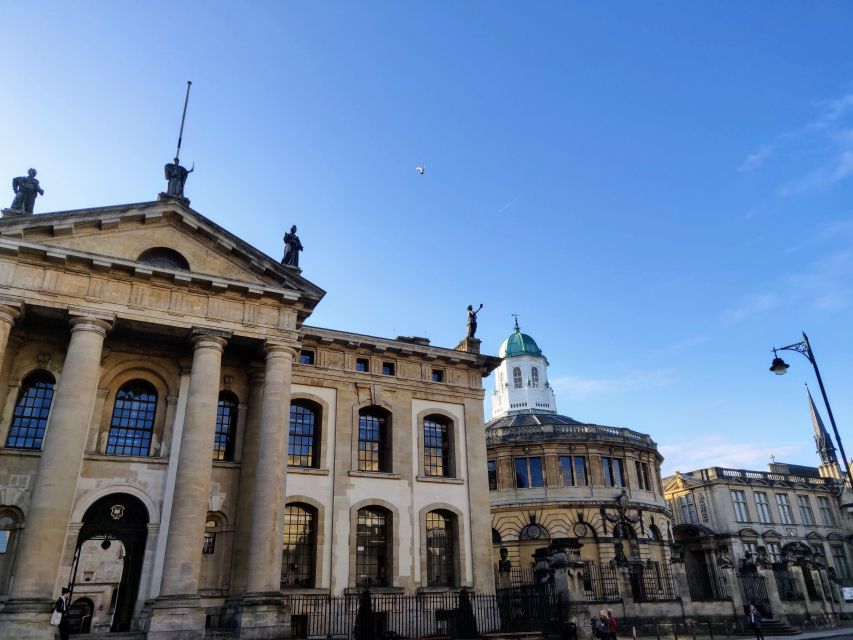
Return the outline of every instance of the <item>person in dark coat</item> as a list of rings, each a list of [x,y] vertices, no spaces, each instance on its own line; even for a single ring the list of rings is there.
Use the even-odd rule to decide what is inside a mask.
[[[69,640],[69,622],[67,617],[68,605],[68,601],[70,597],[70,592],[68,588],[63,587],[61,590],[61,594],[55,603],[54,610],[60,613],[62,617],[58,627],[61,640]]]
[[[612,609],[607,609],[607,620],[609,635],[610,640],[616,640],[617,625],[617,621]]]
[[[760,613],[754,605],[750,603],[748,617],[750,623],[756,636],[756,640],[764,640],[764,637],[761,625],[762,619]]]

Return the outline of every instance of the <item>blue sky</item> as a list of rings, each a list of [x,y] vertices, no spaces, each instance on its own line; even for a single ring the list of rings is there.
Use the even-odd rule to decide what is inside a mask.
[[[181,159],[197,166],[186,187],[194,208],[278,259],[283,231],[295,222],[305,248],[301,261],[305,276],[329,291],[310,323],[382,336],[425,335],[438,345],[452,346],[464,335],[465,305],[483,303],[479,334],[489,353],[511,332],[513,312],[547,354],[560,412],[581,420],[629,427],[652,434],[666,455],[665,472],[715,464],[761,468],[773,453],[779,460],[816,464],[803,383],[814,379],[807,360],[790,353],[791,372],[781,379],[769,374],[770,348],[810,335],[843,437],[853,454],[853,311],[853,53],[853,4],[838,2],[808,3],[399,3],[20,3],[5,7],[0,175],[10,178],[35,165],[46,191],[37,212],[151,200],[163,189],[162,167],[173,155],[186,79],[194,82]]]

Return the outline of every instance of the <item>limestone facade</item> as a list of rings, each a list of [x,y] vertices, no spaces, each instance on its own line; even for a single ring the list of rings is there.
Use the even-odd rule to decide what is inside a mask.
[[[203,637],[206,626],[228,625],[245,637],[272,637],[287,627],[284,593],[324,593],[338,595],[361,586],[401,593],[466,587],[488,592],[493,588],[483,415],[483,379],[499,361],[469,351],[438,348],[418,339],[385,339],[308,326],[304,322],[325,293],[293,269],[279,264],[174,198],[153,202],[3,219],[0,229],[0,637],[51,638],[46,620],[59,588],[72,582],[93,602],[102,628],[145,630],[151,638]],[[109,540],[126,555],[116,602],[104,602],[113,591],[86,587],[85,573],[100,562],[91,552],[77,554],[85,541]]]

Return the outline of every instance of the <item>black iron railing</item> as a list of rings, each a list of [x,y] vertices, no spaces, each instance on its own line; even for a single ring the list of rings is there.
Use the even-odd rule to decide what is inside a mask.
[[[717,576],[709,575],[704,567],[697,569],[686,569],[689,592],[692,601],[718,601],[729,600],[728,586],[726,580],[723,576]]]
[[[468,632],[475,627],[478,633],[533,631],[555,633],[559,630],[560,612],[560,601],[549,584],[501,589],[495,594],[468,594],[470,607],[461,603],[462,597],[459,592],[425,593],[411,596],[396,594],[370,594],[373,623],[378,637],[395,638],[414,638],[440,636],[452,638],[469,637]],[[316,637],[352,638],[361,600],[357,594],[341,596],[315,595],[292,595],[287,598],[291,611],[291,635],[294,639]]]
[[[582,572],[582,581],[583,597],[577,599],[589,602],[614,602],[620,599],[617,575],[616,570],[608,565],[603,565],[592,563],[587,563]]]
[[[629,563],[629,576],[633,597],[636,602],[647,602],[673,600],[676,598],[673,580],[668,565],[656,562]]]
[[[774,570],[774,574],[780,599],[784,601],[802,600],[803,596],[793,575],[787,571]]]

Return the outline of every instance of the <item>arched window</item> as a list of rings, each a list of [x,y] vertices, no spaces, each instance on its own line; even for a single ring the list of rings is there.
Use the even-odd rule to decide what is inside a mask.
[[[172,249],[164,247],[156,247],[144,251],[137,259],[138,262],[152,266],[177,270],[190,270],[189,264],[185,257],[178,252]]]
[[[321,421],[321,408],[314,403],[302,400],[294,400],[290,408],[290,421],[288,447],[288,466],[315,468],[319,467],[319,442],[318,438]]]
[[[228,391],[223,391],[219,394],[213,455],[213,460],[234,461],[234,456],[239,402],[236,395]]]
[[[497,529],[493,528],[492,529],[492,542],[494,543],[498,543],[502,542],[502,538],[500,533]]]
[[[448,420],[440,416],[428,416],[424,421],[424,471],[426,476],[451,477],[451,459],[450,450],[451,430]]]
[[[217,521],[214,519],[207,519],[205,526],[205,530],[203,538],[202,553],[203,556],[210,556],[215,553],[216,543],[216,529],[218,525]]]
[[[369,471],[386,472],[390,470],[388,462],[387,413],[377,407],[369,407],[359,411],[358,469],[362,471]]]
[[[388,548],[388,533],[390,522],[390,516],[386,511],[379,508],[367,508],[358,510],[357,519],[356,542],[356,586],[389,586],[390,562],[390,556]]]
[[[547,529],[540,524],[534,522],[525,526],[521,531],[519,535],[519,540],[538,540],[549,539],[550,535]]]
[[[40,449],[43,441],[55,386],[55,379],[48,371],[34,371],[23,380],[14,411],[6,444],[9,448]]]
[[[286,504],[284,520],[284,529],[282,545],[282,570],[281,583],[282,587],[312,587],[314,583],[314,562],[316,554],[316,510],[308,505],[297,503]]]
[[[531,383],[533,388],[539,388],[539,373],[537,367],[532,367],[531,372]]]
[[[426,516],[427,568],[428,586],[453,586],[455,580],[454,561],[454,543],[455,539],[453,517],[450,513],[443,511],[430,511]]]
[[[122,386],[117,393],[110,427],[106,453],[115,455],[148,456],[150,448],[157,402],[157,392],[151,384],[143,380],[134,380]]]
[[[518,367],[514,367],[512,372],[513,376],[513,384],[514,388],[519,389],[523,386],[522,380],[521,369]]]

